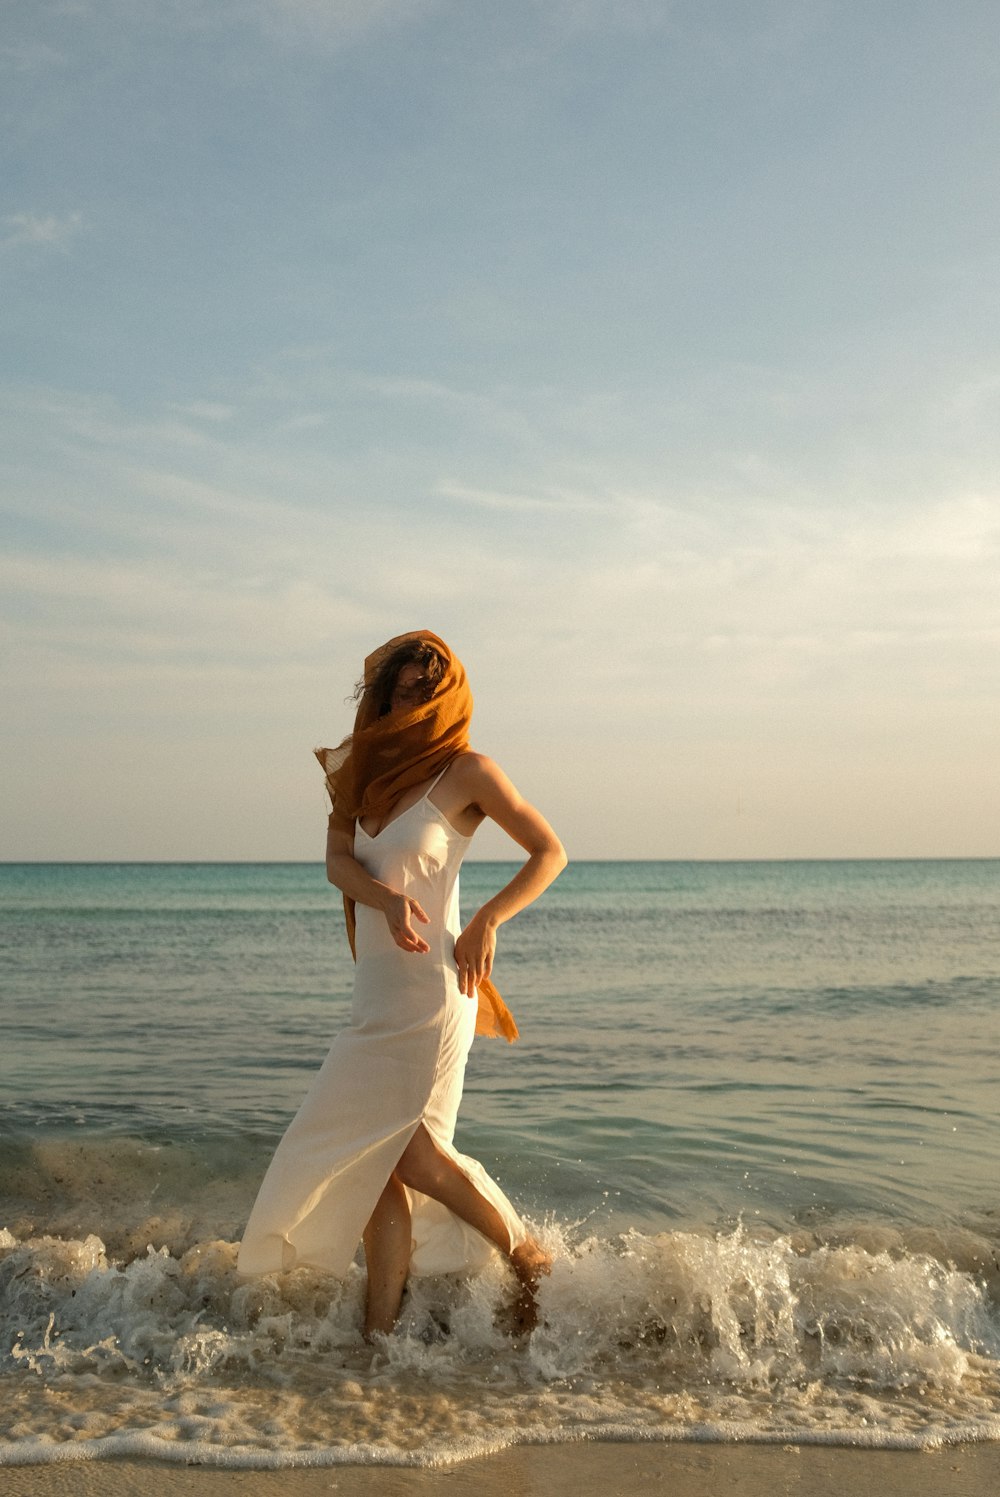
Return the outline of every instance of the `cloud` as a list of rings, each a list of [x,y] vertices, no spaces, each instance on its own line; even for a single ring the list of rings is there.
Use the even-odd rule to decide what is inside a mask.
[[[974,561],[997,562],[1000,558],[1000,497],[975,493],[930,505],[918,511],[908,524],[901,540],[902,553],[926,558],[933,562]]]
[[[83,215],[79,212],[64,214],[40,214],[25,211],[7,215],[2,219],[7,231],[0,241],[0,247],[8,249],[24,246],[52,249],[66,252],[83,226]]]
[[[187,416],[199,421],[214,423],[223,423],[231,420],[235,413],[235,408],[227,403],[197,400],[181,403],[170,403],[167,408],[183,416]]]
[[[525,411],[517,409],[517,401],[505,397],[503,392],[456,388],[440,381],[384,375],[355,374],[347,377],[352,386],[363,395],[372,395],[388,402],[435,408],[449,416],[467,421],[473,419],[483,427],[506,433],[515,438],[530,439],[533,434],[533,425]],[[518,398],[523,402],[523,394]]]
[[[456,483],[444,482],[436,490],[442,497],[462,504],[503,513],[563,513],[574,511],[600,514],[607,512],[607,506],[594,497],[571,491],[548,490],[534,494],[476,488]]]
[[[26,41],[21,44],[7,45],[0,48],[0,64],[15,72],[30,73],[54,67],[65,67],[69,61],[65,55],[44,43],[37,41]]]
[[[249,5],[239,4],[236,12],[249,14],[263,29],[287,42],[303,41],[328,47],[336,48],[354,43],[373,32],[380,32],[418,20],[440,8],[441,0],[249,0]]]
[[[650,692],[644,712],[652,722],[680,701],[714,718],[719,704],[740,701],[755,714],[786,711],[797,694],[851,717],[892,679],[895,690],[951,692],[959,682],[977,702],[996,653],[995,580],[1000,543],[1000,494],[959,488],[863,509],[796,503],[784,493],[706,494],[676,478],[613,488],[598,465],[576,465],[570,482],[559,482],[559,463],[541,464],[531,483],[497,468],[482,481],[451,453],[444,477],[419,452],[401,478],[360,493],[329,453],[281,440],[281,423],[233,401],[182,400],[139,418],[114,405],[45,391],[23,397],[11,420],[44,429],[47,472],[24,469],[9,506],[19,530],[38,539],[10,552],[6,580],[21,643],[44,639],[49,658],[106,657],[110,672],[136,653],[173,669],[214,650],[221,659],[248,663],[305,660],[332,646],[348,677],[370,639],[421,619],[488,659],[496,635],[538,682],[552,680],[599,721],[611,691],[629,712]],[[490,691],[520,688],[499,669]],[[419,508],[387,495],[426,495]],[[31,545],[49,557],[41,569]]]
[[[48,660],[47,688],[77,680],[80,662],[87,662],[89,683],[110,690],[124,677],[142,682],[153,695],[165,672],[176,685],[188,670],[197,675],[206,663],[221,675],[230,669],[248,672],[310,658],[321,641],[365,622],[365,610],[339,589],[328,588],[305,576],[285,579],[226,565],[220,556],[206,557],[201,566],[174,559],[133,559],[22,556],[0,559],[0,579],[11,613],[22,615],[11,623],[10,640],[36,658],[40,651]]]
[[[963,752],[973,788],[995,744],[995,582],[1000,533],[1000,495],[972,487],[851,512],[744,493],[739,505],[665,477],[658,483],[609,486],[597,465],[560,483],[557,463],[525,483],[496,463],[481,483],[449,452],[450,478],[434,478],[434,465],[409,471],[407,489],[430,497],[424,509],[358,501],[327,453],[273,441],[279,424],[242,395],[203,404],[196,394],[137,415],[110,402],[42,390],[15,403],[9,434],[32,425],[44,435],[42,454],[20,471],[0,589],[9,622],[5,696],[24,735],[8,752],[9,770],[32,788],[35,759],[67,734],[117,763],[163,753],[175,801],[184,783],[208,786],[233,749],[274,774],[261,793],[294,820],[301,775],[307,822],[314,812],[308,762],[298,747],[344,730],[351,714],[344,700],[371,643],[415,625],[436,628],[462,652],[477,690],[477,740],[572,830],[593,765],[611,753],[628,755],[631,787],[649,814],[586,824],[595,853],[785,854],[908,847],[887,811],[863,845],[847,841],[840,801],[869,773],[873,798],[922,788],[906,754],[944,764]],[[203,787],[201,805],[176,832],[170,815],[130,833],[132,854],[251,855]],[[717,808],[740,784],[761,839],[743,848]],[[74,843],[27,828],[17,844],[83,855],[98,832],[83,817]],[[298,842],[269,834],[274,856],[312,846],[307,828]],[[978,847],[973,832],[948,832],[939,845]],[[94,785],[81,770],[76,793],[85,799]],[[508,855],[496,838],[477,851]]]
[[[548,21],[554,21],[567,31],[584,33],[610,31],[619,31],[640,36],[669,28],[674,24],[673,7],[668,0],[535,0],[536,7]]]

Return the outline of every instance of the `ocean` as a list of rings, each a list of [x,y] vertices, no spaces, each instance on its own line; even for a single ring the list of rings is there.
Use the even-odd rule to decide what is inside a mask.
[[[520,1042],[476,1041],[456,1145],[481,1159],[556,1256],[531,1337],[509,1335],[510,1280],[500,1263],[476,1279],[412,1280],[398,1332],[373,1349],[360,1340],[363,1268],[339,1282],[308,1270],[248,1281],[235,1273],[235,1246],[270,1154],[347,1012],[352,973],[338,898],[317,864],[0,864],[3,1043],[0,1061],[0,1465],[131,1454],[248,1467],[356,1462],[415,1465],[449,1462],[521,1441],[718,1439],[920,1447],[1000,1437],[1000,861],[580,863],[501,933],[496,980],[521,1025]],[[512,865],[473,862],[463,869],[463,906],[468,912],[510,876]]]

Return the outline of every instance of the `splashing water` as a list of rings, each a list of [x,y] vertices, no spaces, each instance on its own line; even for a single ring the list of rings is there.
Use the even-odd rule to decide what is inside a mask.
[[[96,1235],[80,1241],[0,1235],[5,1384],[4,1462],[137,1450],[235,1464],[359,1460],[429,1464],[513,1443],[600,1434],[667,1439],[730,1436],[913,1445],[1000,1434],[1000,1321],[996,1312],[1000,1270],[991,1244],[969,1233],[937,1234],[937,1254],[915,1250],[900,1233],[869,1230],[823,1242],[811,1234],[752,1236],[742,1227],[727,1234],[667,1233],[570,1242],[551,1224],[543,1234],[557,1261],[541,1288],[539,1326],[523,1341],[508,1334],[511,1283],[500,1261],[480,1277],[412,1280],[399,1330],[372,1349],[359,1338],[364,1275],[357,1269],[341,1282],[305,1269],[248,1281],[236,1274],[233,1243],[204,1242],[177,1257],[162,1247],[126,1262],[112,1262]]]

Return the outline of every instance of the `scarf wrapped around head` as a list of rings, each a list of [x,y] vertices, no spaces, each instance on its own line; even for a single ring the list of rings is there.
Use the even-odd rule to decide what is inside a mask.
[[[332,805],[330,824],[351,836],[358,818],[370,816],[383,821],[402,793],[439,775],[451,760],[470,749],[468,733],[474,703],[463,666],[440,637],[428,631],[418,631],[393,638],[365,659],[364,690],[352,734],[335,749],[319,748],[313,751],[323,768]],[[372,687],[383,665],[402,645],[429,646],[442,660],[443,674],[428,699],[379,717],[379,703]],[[485,979],[478,986],[477,1034],[506,1037],[511,1043],[519,1036],[516,1023],[493,984]],[[345,913],[351,949],[355,951],[355,902],[344,896]]]

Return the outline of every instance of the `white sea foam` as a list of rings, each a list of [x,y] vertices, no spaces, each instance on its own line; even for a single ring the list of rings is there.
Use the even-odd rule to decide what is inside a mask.
[[[912,1447],[1000,1435],[1000,1342],[992,1245],[970,1233],[922,1234],[936,1252],[913,1250],[901,1232],[861,1230],[824,1243],[812,1236],[676,1233],[586,1239],[572,1247],[550,1226],[556,1262],[540,1293],[540,1325],[527,1341],[512,1340],[505,1323],[512,1288],[501,1263],[477,1279],[414,1280],[398,1333],[370,1349],[359,1337],[363,1276],[358,1269],[341,1282],[305,1270],[248,1281],[236,1275],[234,1244],[207,1241],[179,1256],[153,1248],[127,1262],[112,1261],[100,1239],[0,1236],[4,1402],[0,1464],[131,1454],[251,1467],[355,1461],[424,1464],[452,1460],[519,1442],[583,1438],[797,1440]]]

